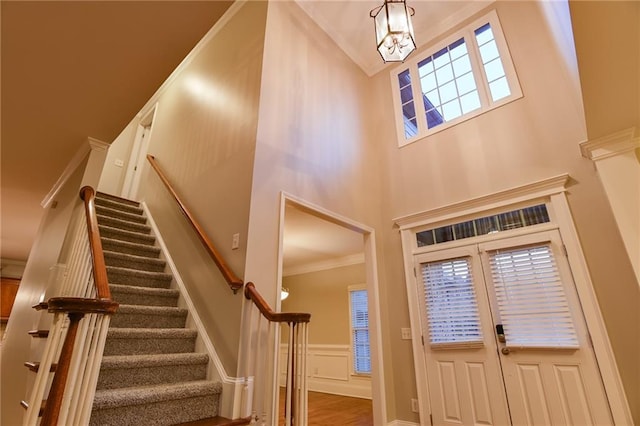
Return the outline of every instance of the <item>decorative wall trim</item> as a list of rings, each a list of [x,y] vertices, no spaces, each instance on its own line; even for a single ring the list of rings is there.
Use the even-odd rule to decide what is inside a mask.
[[[368,399],[372,399],[371,377],[352,374],[352,355],[349,345],[335,345],[311,344],[308,346],[307,373],[309,390],[313,391]],[[280,344],[280,355],[279,382],[280,386],[284,386],[286,381],[286,362],[287,344]]]
[[[158,228],[145,202],[140,202],[141,205],[147,217],[149,226],[151,227],[156,237],[156,241],[161,249],[166,262],[174,276],[174,280],[187,307],[189,312],[189,316],[198,332],[198,338],[202,343],[206,351],[209,356],[210,362],[207,374],[209,378],[217,376],[222,382],[223,390],[221,404],[221,416],[229,418],[233,418],[233,412],[239,412],[241,400],[235,397],[242,392],[241,390],[245,383],[244,378],[229,377],[209,337],[183,281],[170,255],[166,245]]]
[[[471,214],[487,211],[491,209],[539,198],[547,197],[553,194],[566,191],[566,187],[570,177],[567,173],[554,177],[500,191],[487,195],[412,214],[394,219],[395,223],[399,226],[401,230],[429,224],[435,222],[458,218]]]
[[[52,201],[84,159],[92,152],[105,152],[109,149],[109,144],[101,141],[94,138],[88,137],[85,143],[81,145],[49,192],[40,203],[43,208],[47,208]]]
[[[340,267],[355,265],[364,263],[364,253],[357,253],[359,254],[345,256],[328,260],[290,267],[283,270],[283,275],[284,277],[301,274],[333,269]]]
[[[635,127],[632,127],[600,138],[580,143],[580,149],[583,157],[596,161],[623,154],[638,148],[640,148],[640,137],[634,137],[636,131]]]
[[[0,270],[3,277],[10,278],[14,278],[21,279],[26,265],[26,261],[21,261],[10,259],[2,258],[0,261]]]

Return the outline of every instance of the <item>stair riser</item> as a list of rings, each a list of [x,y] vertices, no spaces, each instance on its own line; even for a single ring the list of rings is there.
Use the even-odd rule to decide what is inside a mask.
[[[119,271],[108,270],[107,272],[109,283],[155,288],[169,288],[171,283],[171,276],[163,275],[154,276],[136,275],[127,274],[127,273]]]
[[[111,290],[112,299],[120,304],[144,306],[154,306],[173,307],[177,306],[178,299],[178,295],[172,296],[157,296],[140,294],[130,293],[123,293]]]
[[[104,350],[104,356],[121,355],[134,355],[157,354],[185,353],[194,352],[195,348],[195,337],[191,338],[177,338],[155,339],[142,339],[138,338],[128,339],[114,339],[108,338]]]
[[[156,259],[160,257],[160,249],[152,246],[141,244],[132,245],[126,244],[106,238],[102,238],[102,242],[103,250],[108,251],[112,251],[124,254],[143,256]]]
[[[150,272],[164,272],[166,263],[157,259],[142,259],[117,256],[105,253],[105,261],[107,266],[120,267]]]
[[[150,234],[151,230],[149,226],[133,222],[125,221],[120,220],[105,216],[98,216],[98,223],[103,226],[107,226],[123,230],[145,234]]]
[[[127,387],[152,385],[174,383],[206,379],[206,363],[195,365],[191,364],[183,365],[174,365],[130,368],[101,370],[99,375],[97,389],[113,389]]]
[[[155,238],[151,235],[147,234],[131,233],[122,231],[118,229],[100,227],[100,233],[101,237],[109,238],[122,241],[138,244],[153,246],[155,243]]]
[[[184,328],[186,321],[186,315],[174,316],[137,314],[121,313],[119,312],[111,317],[110,327],[117,328]]]
[[[162,426],[171,425],[197,420],[208,417],[218,416],[219,394],[164,401],[143,405],[135,405],[99,410],[93,410],[90,425],[101,426],[146,425]]]

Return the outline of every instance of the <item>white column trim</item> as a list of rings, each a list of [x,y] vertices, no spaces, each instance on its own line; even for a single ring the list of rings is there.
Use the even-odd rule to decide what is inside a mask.
[[[580,143],[580,149],[583,157],[587,158],[595,162],[601,160],[626,153],[635,149],[640,148],[640,137],[633,137],[636,133],[635,126],[606,136]]]

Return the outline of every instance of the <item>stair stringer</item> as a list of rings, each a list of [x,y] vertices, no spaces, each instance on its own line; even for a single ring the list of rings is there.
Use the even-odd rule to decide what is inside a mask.
[[[209,356],[210,361],[207,371],[207,380],[219,380],[223,386],[220,404],[220,416],[232,419],[238,418],[244,415],[242,408],[243,402],[243,396],[246,392],[247,379],[230,376],[226,371],[223,364],[218,355],[212,342],[209,337],[183,281],[158,228],[146,203],[143,200],[140,204],[148,220],[147,224],[150,226],[156,238],[156,242],[161,251],[161,256],[169,268],[173,277],[173,284],[179,290],[181,298],[189,312],[187,322],[191,322],[198,332],[196,340],[196,347],[203,347]]]

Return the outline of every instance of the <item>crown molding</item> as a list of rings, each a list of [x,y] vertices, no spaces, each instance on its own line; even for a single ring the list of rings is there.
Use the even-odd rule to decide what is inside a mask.
[[[640,137],[633,137],[636,133],[636,128],[633,127],[602,137],[580,143],[580,149],[583,157],[587,158],[593,161],[597,161],[626,153],[640,147]]]

